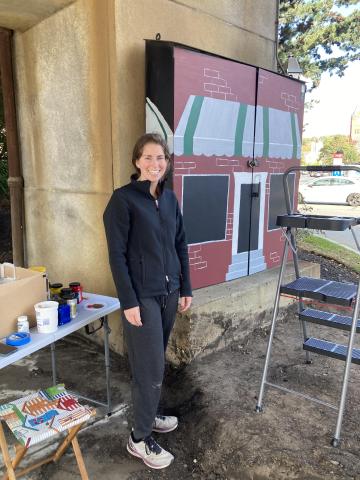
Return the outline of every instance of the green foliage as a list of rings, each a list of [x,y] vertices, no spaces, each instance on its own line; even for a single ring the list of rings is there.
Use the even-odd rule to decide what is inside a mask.
[[[323,165],[333,165],[333,154],[339,151],[343,151],[343,164],[356,164],[360,163],[360,154],[353,143],[350,141],[348,136],[344,135],[331,135],[333,136],[322,137],[323,147],[320,152],[319,163]]]
[[[311,151],[311,145],[312,139],[308,138],[303,138],[302,141],[302,149],[301,160],[300,164],[302,165],[306,165],[306,157]]]
[[[360,274],[360,256],[358,253],[344,247],[319,236],[310,234],[302,237],[297,237],[297,245],[303,250],[331,259],[335,260],[356,272]]]
[[[346,17],[339,12],[338,7],[346,7],[359,4],[358,0],[280,0],[279,19],[279,58],[282,65],[286,66],[289,55],[296,57],[303,71],[305,76],[313,80],[315,87],[319,84],[322,72],[327,72],[342,76],[350,61],[360,60],[360,9],[356,9]]]
[[[314,140],[311,138],[303,138],[302,145],[302,152],[305,153],[309,153],[311,150],[311,142]]]

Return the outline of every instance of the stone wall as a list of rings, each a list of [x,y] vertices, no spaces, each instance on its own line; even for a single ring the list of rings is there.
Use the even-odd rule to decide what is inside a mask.
[[[224,0],[217,2],[210,0],[185,0],[181,2],[170,0],[77,0],[23,32],[18,28],[14,40],[15,64],[21,155],[25,185],[26,244],[28,264],[46,264],[51,281],[82,281],[86,290],[111,295],[116,295],[108,265],[106,244],[102,223],[102,213],[114,187],[126,184],[132,170],[130,159],[132,147],[136,137],[144,131],[145,123],[144,91],[145,85],[144,38],[153,39],[159,32],[162,39],[182,43],[190,46],[269,69],[274,69],[275,0]],[[123,346],[118,314],[111,321],[113,332],[111,336],[112,348],[122,353]],[[42,4],[54,4],[51,0],[42,0]],[[11,17],[10,2],[7,11]],[[11,19],[6,26],[11,27]]]

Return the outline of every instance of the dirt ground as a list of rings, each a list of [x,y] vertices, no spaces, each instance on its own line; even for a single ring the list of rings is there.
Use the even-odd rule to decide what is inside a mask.
[[[331,480],[360,480],[360,415],[359,394],[360,372],[358,365],[352,366],[340,447],[334,449],[330,444],[336,426],[336,412],[307,400],[269,388],[265,392],[263,413],[256,413],[255,409],[267,344],[268,328],[255,331],[244,343],[228,345],[222,350],[197,359],[188,366],[181,368],[168,367],[163,390],[164,413],[179,415],[179,428],[168,435],[155,435],[160,444],[175,454],[175,462],[165,471],[152,471],[128,454],[125,448],[131,425],[130,382],[126,360],[114,354],[111,362],[113,394],[116,413],[106,421],[100,409],[97,419],[79,437],[91,480],[150,480],[198,479],[205,480]],[[333,404],[338,404],[344,366],[343,362],[313,354],[311,365],[305,364],[301,330],[294,306],[290,307],[284,319],[277,327],[269,372],[269,381],[295,389]],[[81,389],[82,393],[100,399],[104,396],[104,383],[100,347],[75,335],[56,344],[59,380],[66,382],[67,387]],[[48,351],[42,351],[1,371],[1,404],[28,391],[44,387],[50,380],[50,360]],[[72,480],[78,478],[74,456],[68,452],[59,465],[47,465],[25,478],[29,480]],[[303,253],[302,258],[321,263],[322,276],[340,281],[358,281],[353,273],[334,262]],[[315,337],[346,343],[347,333],[309,324],[309,333]]]

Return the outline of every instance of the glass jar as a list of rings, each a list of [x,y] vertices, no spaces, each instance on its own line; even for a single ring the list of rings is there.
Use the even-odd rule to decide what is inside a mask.
[[[83,299],[83,294],[82,296],[83,290],[83,288],[80,282],[71,282],[69,285],[69,286],[74,293],[76,294],[77,302],[78,303],[80,303]]]
[[[60,292],[60,296],[63,298],[64,295],[68,295],[73,293],[71,288],[67,287],[63,287],[65,288],[61,288]]]
[[[76,317],[77,311],[77,299],[75,293],[72,292],[72,293],[62,295],[62,299],[70,306],[70,315],[71,319],[74,319]]]
[[[54,283],[50,284],[50,291],[51,297],[53,297],[60,296],[61,290],[63,286],[63,284],[61,283]]]

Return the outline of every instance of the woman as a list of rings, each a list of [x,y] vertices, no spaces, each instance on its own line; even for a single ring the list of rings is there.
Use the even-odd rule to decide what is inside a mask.
[[[165,364],[165,352],[180,300],[179,311],[184,312],[190,307],[192,298],[187,247],[181,212],[175,194],[170,190],[164,188],[164,180],[170,169],[170,154],[166,143],[159,134],[146,134],[139,138],[134,147],[132,161],[136,171],[129,184],[114,191],[104,213],[104,222],[109,252],[109,259],[122,310],[122,318],[132,376],[132,396],[134,415],[134,426],[127,445],[129,453],[142,459],[147,466],[158,469],[167,467],[174,459],[173,455],[160,447],[151,436],[152,431],[164,433],[177,429],[178,421],[176,417],[157,415]]]

